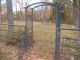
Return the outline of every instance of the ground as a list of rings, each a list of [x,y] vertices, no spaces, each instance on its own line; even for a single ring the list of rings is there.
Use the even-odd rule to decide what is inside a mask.
[[[27,52],[23,55],[22,59],[25,60],[53,60],[54,55],[53,52],[55,51],[53,51],[55,47],[55,24],[51,24],[47,23],[48,24],[43,24],[39,22],[34,22],[34,26],[33,33],[34,31],[33,36],[33,40],[35,41],[33,47],[30,47]],[[0,45],[0,50],[6,54],[5,58],[7,58],[4,60],[18,60],[19,56],[18,48],[15,46],[7,46],[6,47],[5,42],[1,42]],[[72,36],[74,33],[70,31],[61,31],[62,34],[61,37],[64,35],[67,35],[68,33],[68,36]],[[23,26],[24,24],[24,22],[22,21],[20,22],[14,22],[14,24]],[[62,27],[71,28],[73,27],[70,25],[63,24]]]

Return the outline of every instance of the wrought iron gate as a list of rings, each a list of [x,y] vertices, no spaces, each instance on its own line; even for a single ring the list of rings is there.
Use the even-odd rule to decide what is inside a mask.
[[[4,2],[0,0],[0,23],[1,21],[0,28],[1,38],[0,40],[2,45],[3,45],[1,49],[1,53],[2,51],[5,55],[5,58],[4,59],[16,60],[20,59],[18,60],[22,59],[21,60],[25,57],[25,54],[31,53],[29,53],[31,48],[28,47],[31,46],[32,46],[32,44],[34,48],[34,46],[35,44],[38,44],[36,43],[34,43],[34,45],[33,44],[33,40],[35,38],[33,38],[35,33],[32,31],[34,31],[33,27],[34,23],[33,20],[34,22],[33,17],[34,17],[33,14],[34,9],[40,6],[51,5],[49,6],[57,7],[55,6],[59,7],[55,4],[43,2],[35,3],[38,4],[40,3],[40,5],[38,5],[35,7],[31,9],[27,10],[26,8],[29,8],[30,5],[26,7],[23,6],[21,2],[16,0],[17,1],[6,0],[4,1],[6,2]],[[58,19],[56,20],[59,20],[58,9],[56,10],[57,12],[57,17]],[[58,24],[60,22],[56,21],[58,22],[57,25],[57,26],[61,26]],[[40,49],[40,48],[43,49],[45,52],[46,50],[42,48],[41,48],[42,46],[38,49]],[[57,42],[60,36],[55,36],[57,37],[56,38],[58,37]],[[58,49],[57,51],[56,49],[56,51],[58,57]],[[59,50],[59,45],[57,45],[57,47]],[[57,31],[58,32],[60,32],[58,28]],[[18,2],[17,3],[17,5],[14,3]],[[36,4],[33,4],[30,6],[34,5]],[[28,58],[26,59],[30,60],[28,59],[29,57],[27,56]],[[43,41],[43,38],[42,41],[44,42],[46,41]],[[18,5],[19,5],[18,7],[16,6]],[[47,45],[46,43],[45,45]]]
[[[59,50],[60,49],[60,10],[62,6],[56,3],[53,4],[53,3],[48,3],[48,2],[37,2],[37,3],[33,3],[34,4],[28,5],[27,7],[25,7],[26,8],[27,15],[26,16],[27,16],[27,19],[26,20],[28,20],[29,16],[31,17],[32,16],[32,19],[31,20],[34,20],[32,22],[33,23],[33,32],[32,33],[33,33],[33,39],[36,42],[35,44],[37,45],[37,42],[40,46],[42,46],[40,47],[42,50],[41,50],[41,52],[44,51],[45,49],[48,49],[46,51],[48,53],[48,55],[51,55],[51,57],[48,58],[48,60],[52,58],[52,59],[58,60],[60,58],[60,52],[59,52],[60,50]],[[43,12],[43,8],[45,8],[43,6],[47,7],[46,6],[52,6],[55,9],[55,11],[56,12],[55,15],[56,15],[56,38],[52,38],[53,36],[51,36],[52,39],[50,39],[51,41],[49,41],[48,39],[45,39],[46,37],[45,36],[49,37],[50,38],[49,36],[50,36],[50,34],[53,35],[54,33],[52,34],[51,33],[48,33],[49,36],[46,35],[44,36],[43,32],[44,33],[44,31],[42,29],[44,29],[46,31],[45,28],[49,28],[49,30],[51,25],[49,24],[49,21],[48,24],[47,23],[46,21],[47,21],[47,18],[49,15],[45,17],[44,13],[43,15],[41,15],[41,11],[35,9],[39,7],[39,9],[42,9]],[[53,45],[52,48],[48,48],[51,47],[51,41],[53,42]],[[29,11],[30,11],[30,8],[32,12],[28,12],[28,9],[29,9]],[[54,32],[55,31],[54,28],[52,28],[53,30],[52,32]],[[38,15],[38,13],[35,12],[38,12],[39,11],[39,13],[40,15]],[[42,6],[42,8],[40,8],[40,6]],[[35,16],[35,13],[36,13],[37,15]],[[48,46],[44,46],[44,45],[48,45]],[[51,51],[47,51],[51,49]],[[41,48],[41,47],[44,47],[44,48]],[[44,23],[44,21],[46,22]],[[27,22],[27,24],[29,23]],[[42,32],[40,32],[42,30]],[[45,32],[47,34],[47,32]],[[41,37],[40,39],[39,37]],[[45,37],[44,39],[43,37]],[[42,40],[41,38],[43,38]],[[39,42],[38,40],[40,40]],[[50,46],[48,44],[50,44]],[[42,23],[41,23],[42,20]],[[45,44],[48,43],[48,44]],[[38,16],[36,17],[36,16]],[[39,25],[37,26],[37,25]],[[46,26],[46,25],[48,25]],[[43,27],[43,26],[45,26]],[[39,29],[37,30],[37,29]],[[42,34],[40,35],[40,34]],[[55,39],[57,39],[55,40]],[[42,44],[44,44],[42,45]],[[45,47],[47,47],[45,48]],[[43,53],[44,54],[44,52]],[[48,7],[49,8],[49,7]],[[30,21],[30,20],[29,20]],[[45,20],[46,20],[46,21]],[[46,25],[45,24],[46,24]],[[49,26],[50,25],[50,26]],[[48,30],[48,29],[47,29]],[[49,31],[48,31],[49,32]],[[40,33],[39,33],[40,32]],[[39,35],[39,36],[38,35]],[[54,35],[55,36],[55,35]],[[38,37],[38,38],[37,37]],[[36,38],[37,38],[37,39]],[[47,40],[48,40],[48,41]],[[41,43],[40,43],[41,42]],[[50,43],[49,43],[50,42]],[[53,52],[54,51],[54,52]],[[52,54],[53,53],[53,54]],[[45,55],[46,56],[46,55]],[[53,57],[54,56],[54,57]],[[45,59],[45,58],[44,59]],[[46,59],[47,59],[47,58]]]

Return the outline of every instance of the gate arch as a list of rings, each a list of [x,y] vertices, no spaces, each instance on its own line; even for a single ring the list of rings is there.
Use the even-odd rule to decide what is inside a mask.
[[[30,8],[31,6],[34,6],[33,8],[31,8],[32,10],[33,11],[36,8],[41,6],[51,6],[54,7],[55,10],[56,10],[56,40],[55,40],[56,42],[55,43],[57,44],[55,45],[55,60],[59,60],[60,59],[60,53],[59,52],[60,51],[60,16],[61,14],[60,14],[60,10],[61,10],[62,6],[56,3],[54,5],[53,3],[49,3],[49,2],[37,2],[37,3],[33,3],[33,4],[28,5],[27,7],[24,8],[26,9],[26,13],[27,13],[27,9]],[[33,26],[33,21],[32,21],[32,26]],[[26,20],[29,20],[26,18]],[[40,5],[38,5],[39,3]],[[28,21],[27,24],[28,24]],[[27,14],[26,15],[27,16]],[[33,28],[32,29],[33,30]],[[36,5],[36,6],[35,6]],[[32,12],[33,13],[33,12]],[[33,33],[33,32],[32,33]]]

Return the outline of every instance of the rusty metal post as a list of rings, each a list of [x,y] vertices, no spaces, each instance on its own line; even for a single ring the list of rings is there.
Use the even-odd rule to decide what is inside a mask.
[[[56,42],[55,49],[55,60],[60,60],[60,28],[61,22],[60,24],[61,18],[60,8],[58,4],[56,4],[56,37],[55,44]]]
[[[34,12],[32,8],[32,18],[31,22],[32,26],[31,28],[32,32],[31,31],[32,36],[31,34],[31,39],[33,42],[33,22],[34,18],[33,14]]]

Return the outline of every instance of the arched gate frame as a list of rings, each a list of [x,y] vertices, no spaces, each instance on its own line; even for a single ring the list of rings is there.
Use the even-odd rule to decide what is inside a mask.
[[[33,13],[33,10],[38,7],[43,6],[52,6],[56,11],[55,16],[56,14],[56,34],[55,45],[56,43],[55,48],[55,60],[60,60],[60,31],[61,25],[60,27],[61,23],[61,19],[60,21],[61,15],[61,11],[60,13],[62,6],[60,4],[56,3],[55,4],[47,2],[36,2],[38,3],[34,3],[30,5],[29,4],[26,8],[25,6],[26,12],[27,13],[27,9],[33,6],[35,7],[32,8],[30,9],[32,9],[32,13]],[[27,20],[27,14],[26,15],[26,27],[28,23],[28,20],[27,22],[28,18]],[[32,27],[33,25],[33,20],[32,22]],[[33,30],[33,28],[31,29]],[[33,31],[31,32],[33,33]],[[35,5],[36,5],[37,6],[35,6]],[[32,15],[33,15],[34,14],[32,14]],[[27,29],[26,28],[26,30],[27,30]]]

